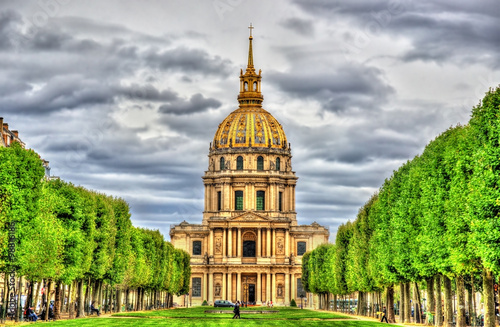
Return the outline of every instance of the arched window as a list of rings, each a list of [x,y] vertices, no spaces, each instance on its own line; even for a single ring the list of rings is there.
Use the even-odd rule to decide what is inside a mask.
[[[244,91],[248,91],[248,82],[244,82]]]
[[[276,158],[276,163],[275,167],[276,165],[276,170],[279,171],[280,171],[280,158],[278,158],[280,157]]]
[[[253,85],[253,91],[257,91],[257,82],[254,82]]]
[[[237,170],[243,170],[243,160],[242,156],[238,156],[237,159]]]
[[[224,170],[225,168],[225,161],[224,157],[221,157],[220,160],[220,170]]]
[[[265,210],[265,192],[263,191],[257,191],[256,196],[256,210]]]
[[[259,156],[257,159],[257,170],[264,170],[264,160],[262,156]]]

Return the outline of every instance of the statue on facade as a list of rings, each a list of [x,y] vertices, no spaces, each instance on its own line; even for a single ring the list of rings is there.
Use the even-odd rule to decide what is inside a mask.
[[[209,258],[207,252],[205,252],[203,259],[203,264],[209,264]]]

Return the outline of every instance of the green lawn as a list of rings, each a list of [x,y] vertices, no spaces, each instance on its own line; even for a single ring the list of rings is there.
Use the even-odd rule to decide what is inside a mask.
[[[240,320],[232,320],[232,308],[195,307],[190,309],[182,308],[143,312],[136,312],[116,314],[111,317],[99,318],[94,316],[89,318],[52,322],[44,325],[57,326],[158,326],[257,326],[263,327],[270,326],[278,326],[282,327],[289,326],[335,326],[358,327],[372,327],[381,326],[382,324],[376,322],[355,320],[350,317],[334,313],[320,312],[310,310],[281,307],[277,307],[270,309],[260,307],[248,308],[241,308],[242,313]],[[268,310],[279,310],[279,313],[262,314],[256,313],[243,313],[247,311]],[[205,313],[206,310],[221,310],[228,313]]]

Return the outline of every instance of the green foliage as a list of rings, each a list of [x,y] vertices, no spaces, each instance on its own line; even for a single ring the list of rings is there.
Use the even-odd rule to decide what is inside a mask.
[[[191,273],[190,266],[190,256],[185,251],[174,249],[159,232],[132,227],[129,205],[122,199],[115,198],[58,180],[49,181],[43,180],[44,170],[39,156],[33,151],[24,149],[16,142],[10,147],[0,149],[0,244],[2,251],[0,270],[5,271],[10,268],[7,259],[7,229],[11,221],[16,221],[17,238],[15,263],[17,271],[30,280],[50,279],[68,284],[74,281],[85,279],[92,283],[97,281],[112,285],[119,285],[123,288],[142,288],[152,291],[162,290],[175,294],[184,294],[188,292]]]
[[[297,307],[297,305],[294,299],[291,299],[290,306],[291,307]]]
[[[327,249],[321,246],[303,257],[303,283],[311,292],[322,293],[326,283],[328,291],[340,295],[355,292],[371,292],[396,283],[417,282],[441,274],[449,277],[464,276],[466,281],[479,278],[482,271],[490,271],[496,274],[500,273],[500,88],[490,89],[480,104],[473,109],[470,125],[458,126],[448,129],[427,145],[422,154],[398,168],[383,184],[379,190],[359,211],[355,221],[340,226],[338,230],[335,245]]]

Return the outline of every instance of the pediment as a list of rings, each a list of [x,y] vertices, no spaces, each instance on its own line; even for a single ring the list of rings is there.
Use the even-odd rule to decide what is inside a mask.
[[[267,222],[271,220],[270,218],[257,214],[253,212],[246,212],[242,214],[228,219],[229,221],[234,222],[242,221],[247,222],[252,221],[254,222],[259,221],[263,221]]]

